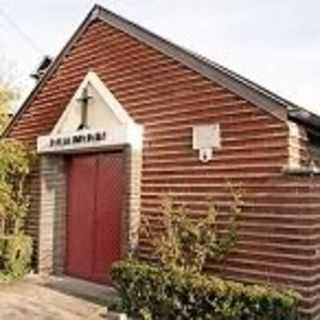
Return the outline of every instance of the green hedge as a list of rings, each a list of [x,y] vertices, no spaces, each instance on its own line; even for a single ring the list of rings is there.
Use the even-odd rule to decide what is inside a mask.
[[[207,275],[194,274],[176,271],[161,271],[158,267],[136,261],[124,261],[113,266],[112,275],[113,282],[119,293],[122,311],[141,319],[164,320],[189,319],[202,320],[293,320],[298,319],[297,302],[297,295],[288,291],[279,290],[258,285],[246,285],[231,281],[225,281],[220,278]]]

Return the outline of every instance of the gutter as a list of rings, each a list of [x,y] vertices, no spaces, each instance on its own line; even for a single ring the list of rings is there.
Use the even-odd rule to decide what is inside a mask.
[[[308,128],[314,133],[318,136],[320,137],[320,116],[317,115],[313,113],[302,108],[297,108],[289,110],[288,111],[288,116],[293,120],[299,123],[304,125]]]

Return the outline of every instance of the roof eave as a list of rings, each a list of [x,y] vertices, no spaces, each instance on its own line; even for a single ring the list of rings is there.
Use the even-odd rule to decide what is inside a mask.
[[[96,16],[112,26],[119,29],[137,39],[185,65],[193,70],[198,72],[209,79],[228,89],[248,101],[264,109],[282,121],[287,121],[287,108],[291,105],[279,101],[271,96],[250,87],[250,81],[238,76],[234,73],[226,68],[207,59],[191,52],[177,45],[122,17],[98,5],[96,7]]]
[[[317,132],[317,135],[320,136],[320,116],[301,108],[297,109],[293,109],[288,112],[289,116],[289,120],[290,119],[303,125],[308,129],[313,132]]]

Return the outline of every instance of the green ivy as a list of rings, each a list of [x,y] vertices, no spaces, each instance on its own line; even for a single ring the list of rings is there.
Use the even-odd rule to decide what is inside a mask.
[[[112,271],[113,282],[119,293],[122,311],[143,320],[187,320],[191,319],[198,320],[292,320],[298,319],[297,303],[298,295],[292,292],[259,285],[246,285],[238,282],[226,281],[218,277],[179,270],[164,270],[157,266],[132,260],[115,264]]]

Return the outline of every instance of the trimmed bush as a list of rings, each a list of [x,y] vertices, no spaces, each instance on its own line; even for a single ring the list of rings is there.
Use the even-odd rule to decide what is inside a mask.
[[[236,282],[223,280],[213,276],[176,270],[163,270],[156,266],[133,260],[117,263],[113,268],[112,273],[113,282],[119,293],[121,302],[120,308],[125,312],[140,319],[158,320],[174,320],[178,319],[183,320],[192,319],[203,320],[298,320],[297,301],[297,295],[292,292],[258,285],[246,285]]]

